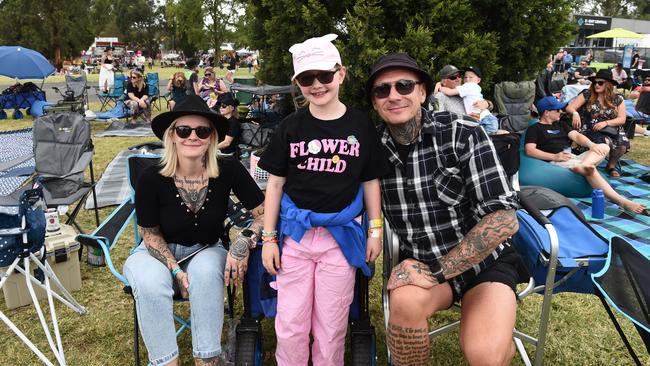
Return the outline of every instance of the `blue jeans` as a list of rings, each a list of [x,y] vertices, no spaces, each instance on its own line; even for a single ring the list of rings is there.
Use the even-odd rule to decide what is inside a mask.
[[[491,114],[488,114],[482,118],[479,122],[480,124],[484,129],[488,135],[491,135],[496,133],[499,127],[499,122],[496,116],[495,116]]]
[[[127,259],[124,265],[124,273],[132,288],[136,303],[139,326],[147,349],[150,362],[154,365],[163,365],[178,357],[178,351],[173,314],[174,279],[165,265],[150,255],[143,241]],[[190,300],[193,355],[197,358],[209,358],[221,354],[221,336],[224,317],[224,281],[223,274],[227,252],[220,243],[204,250],[180,267],[188,274],[189,287],[188,291]],[[198,249],[200,245],[186,247],[174,244],[167,244],[176,259],[180,259]]]

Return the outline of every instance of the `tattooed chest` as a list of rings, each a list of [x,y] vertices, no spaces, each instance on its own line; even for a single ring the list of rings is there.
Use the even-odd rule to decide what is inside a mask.
[[[199,210],[208,199],[207,195],[209,191],[208,186],[208,178],[203,176],[196,178],[191,178],[180,176],[174,176],[174,182],[178,191],[178,195],[182,200],[184,204],[188,207],[188,209],[195,213]]]

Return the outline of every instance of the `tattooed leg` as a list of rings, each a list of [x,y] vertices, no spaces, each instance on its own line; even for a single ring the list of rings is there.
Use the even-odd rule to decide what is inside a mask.
[[[220,356],[214,356],[216,357],[206,358],[195,358],[195,366],[220,366],[225,364]]]
[[[426,327],[422,328],[415,328],[403,327],[389,322],[386,335],[389,349],[391,353],[391,360],[393,365],[398,366],[404,365],[421,366],[427,366],[429,361],[429,343],[428,330]]]

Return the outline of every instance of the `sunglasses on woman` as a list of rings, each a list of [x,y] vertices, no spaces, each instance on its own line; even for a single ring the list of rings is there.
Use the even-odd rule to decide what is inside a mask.
[[[605,80],[597,80],[593,82],[595,83],[595,84],[599,86],[603,86],[606,82]]]
[[[205,73],[204,76],[208,77],[214,75],[211,73]]]
[[[220,104],[219,107],[220,108],[224,109],[230,107],[230,105],[226,104]]]
[[[416,84],[421,84],[423,81],[408,80],[400,79],[393,84],[389,83],[385,83],[374,86],[371,91],[374,97],[380,99],[387,98],[391,92],[391,88],[394,86],[396,91],[401,95],[407,95],[411,94],[414,90]]]
[[[139,79],[142,77],[140,76],[135,75],[131,76],[131,79]]]
[[[334,74],[340,70],[338,68],[332,71],[321,71],[314,73],[302,73],[295,77],[297,81],[302,87],[308,87],[312,85],[316,79],[322,84],[328,84],[332,82],[334,77]]]
[[[175,132],[177,136],[184,139],[189,137],[192,131],[195,131],[197,137],[201,139],[205,139],[209,138],[212,132],[212,127],[201,126],[194,128],[187,126],[175,126]]]

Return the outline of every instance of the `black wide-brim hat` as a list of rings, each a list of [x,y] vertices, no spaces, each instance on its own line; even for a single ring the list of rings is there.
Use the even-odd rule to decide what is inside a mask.
[[[232,93],[229,92],[227,93],[220,94],[217,100],[219,104],[229,105],[234,107],[236,108],[239,104],[239,100],[235,99]]]
[[[614,85],[615,87],[618,86],[618,82],[614,80],[612,74],[611,70],[606,69],[602,69],[597,72],[595,76],[592,76],[588,77],[588,81],[589,79],[592,83],[597,79],[602,79],[606,80]]]
[[[214,112],[210,109],[202,98],[196,95],[188,95],[181,101],[177,103],[172,111],[161,113],[152,120],[151,127],[154,133],[160,140],[164,140],[164,133],[175,120],[181,117],[189,115],[196,115],[201,116],[209,120],[216,131],[218,135],[218,142],[224,139],[229,127],[227,119],[221,115]]]
[[[433,81],[430,75],[419,67],[416,60],[405,53],[391,53],[380,57],[374,65],[365,86],[365,90],[368,100],[372,99],[371,91],[374,84],[374,81],[378,74],[387,69],[405,69],[416,73],[425,84],[427,97],[433,92]]]

